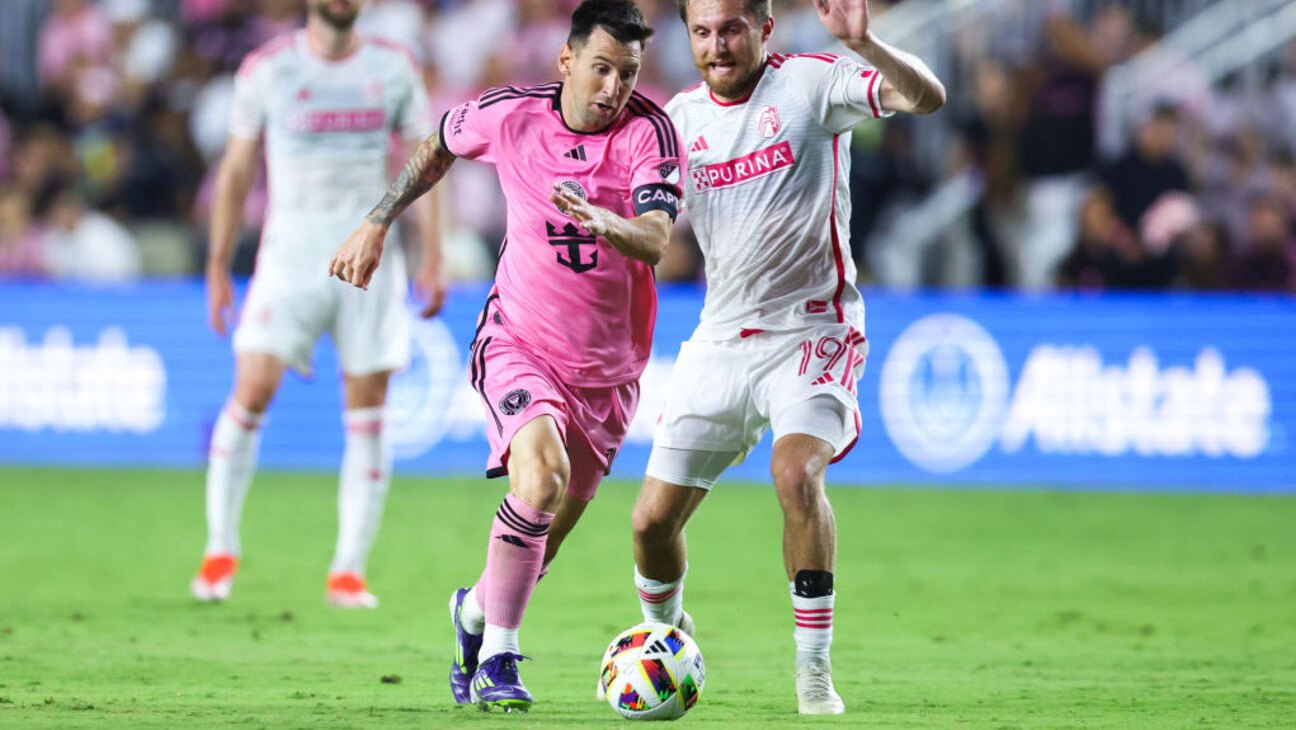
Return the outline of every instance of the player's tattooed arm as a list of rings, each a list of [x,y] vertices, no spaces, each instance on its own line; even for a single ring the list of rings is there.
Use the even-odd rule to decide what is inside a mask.
[[[387,228],[411,203],[429,190],[443,178],[455,159],[441,140],[440,132],[435,132],[422,142],[403,168],[382,199],[366,217],[367,222]]]
[[[423,141],[392,184],[378,205],[366,216],[365,220],[341,245],[330,261],[328,275],[342,280],[365,290],[382,259],[386,234],[392,222],[415,200],[425,193],[443,178],[455,158],[445,147],[438,131]]]

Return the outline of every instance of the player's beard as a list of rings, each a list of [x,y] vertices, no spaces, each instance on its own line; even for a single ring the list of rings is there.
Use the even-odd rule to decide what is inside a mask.
[[[727,59],[710,59],[699,67],[699,71],[711,91],[721,97],[731,99],[739,98],[748,94],[758,79],[763,63],[743,63],[738,59]],[[733,72],[720,76],[709,64],[719,60],[734,63]]]
[[[351,29],[359,13],[359,5],[354,3],[347,3],[348,11],[337,12],[333,11],[334,0],[326,0],[315,7],[315,11],[322,19],[337,30],[346,31]]]

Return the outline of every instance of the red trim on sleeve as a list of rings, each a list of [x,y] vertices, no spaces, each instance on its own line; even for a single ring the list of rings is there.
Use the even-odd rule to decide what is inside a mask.
[[[871,76],[868,88],[868,99],[871,110],[875,118],[881,117],[879,108],[874,99],[874,89],[880,74],[873,73]]]

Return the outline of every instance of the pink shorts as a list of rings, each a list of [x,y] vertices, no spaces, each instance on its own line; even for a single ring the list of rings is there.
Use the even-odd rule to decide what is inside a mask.
[[[473,387],[482,397],[486,412],[487,434],[491,449],[486,474],[489,479],[506,475],[510,444],[517,431],[537,417],[548,415],[554,419],[567,450],[571,471],[567,495],[582,501],[592,499],[601,480],[607,473],[624,440],[638,403],[639,383],[635,381],[617,386],[592,388],[567,385],[544,359],[514,340],[502,323],[492,299],[488,300],[476,338],[472,346],[470,375]]]

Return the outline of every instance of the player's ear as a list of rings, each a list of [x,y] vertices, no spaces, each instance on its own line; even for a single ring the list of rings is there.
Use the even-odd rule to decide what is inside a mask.
[[[569,43],[564,43],[560,52],[558,59],[558,68],[561,74],[565,77],[571,76],[572,66],[575,56],[575,51]]]
[[[772,15],[765,19],[762,25],[762,41],[768,41],[774,28],[775,21]]]

